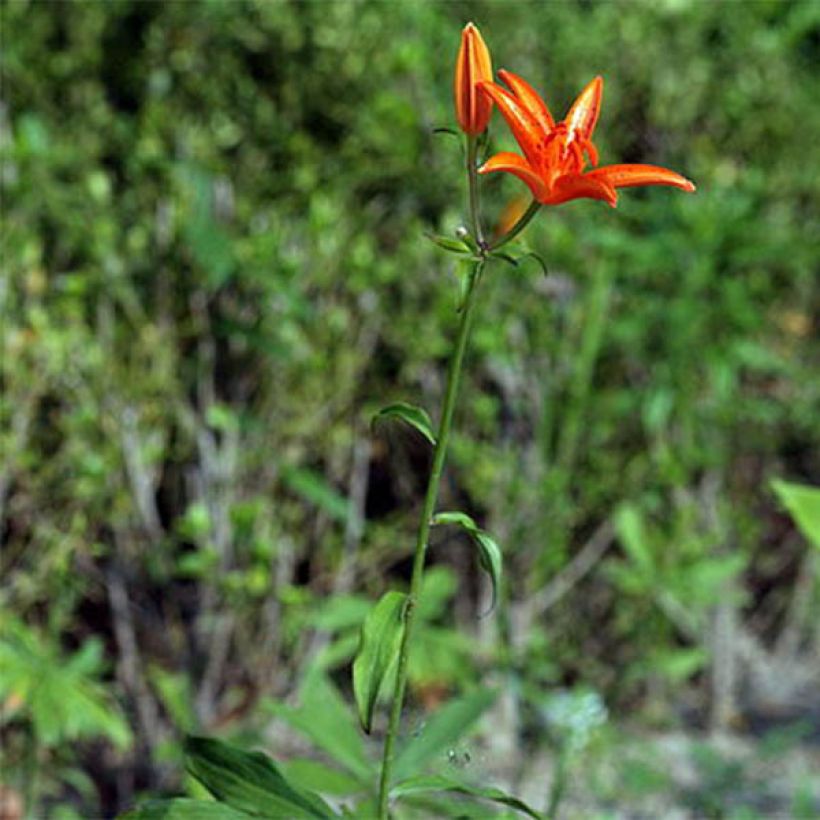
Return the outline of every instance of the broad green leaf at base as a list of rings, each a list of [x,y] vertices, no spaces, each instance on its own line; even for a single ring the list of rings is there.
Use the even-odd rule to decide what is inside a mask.
[[[268,756],[260,752],[248,752],[212,738],[188,736],[185,741],[186,766],[191,775],[201,782],[215,798],[234,809],[254,815],[287,820],[302,818],[331,818],[336,815],[318,795],[298,789],[288,782]]]

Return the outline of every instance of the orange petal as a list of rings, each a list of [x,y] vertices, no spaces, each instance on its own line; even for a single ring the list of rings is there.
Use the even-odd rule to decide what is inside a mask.
[[[481,82],[478,87],[488,98],[495,102],[505,119],[521,149],[530,163],[536,166],[539,150],[539,143],[543,141],[544,133],[540,128],[537,121],[526,107],[515,97],[497,84],[489,82]]]
[[[546,104],[539,94],[522,78],[512,72],[501,70],[497,73],[501,79],[512,91],[517,98],[527,109],[545,133],[549,133],[556,124]]]
[[[599,115],[603,89],[603,77],[597,76],[584,88],[573,104],[564,121],[568,127],[568,140],[579,139],[583,142],[591,139]]]
[[[546,185],[539,175],[534,171],[525,158],[510,152],[503,152],[493,156],[479,169],[479,173],[506,172],[513,174],[525,182],[530,189],[534,197],[540,201],[544,201],[548,196],[548,190]]]
[[[617,200],[617,194],[614,187],[607,180],[592,178],[592,174],[572,174],[558,178],[553,186],[548,200],[545,204],[555,205],[579,198],[591,198],[607,202],[610,206],[615,207]]]
[[[617,165],[605,166],[585,174],[584,177],[606,182],[615,188],[656,185],[666,185],[675,187],[688,192],[693,192],[696,188],[691,181],[673,171],[657,166],[637,164],[623,164]]]
[[[489,51],[478,30],[472,23],[468,23],[462,31],[461,43],[457,59],[454,80],[454,92],[456,113],[459,125],[466,134],[478,135],[486,129],[491,113],[492,101],[478,91],[477,86],[479,82],[492,79],[492,67]]]

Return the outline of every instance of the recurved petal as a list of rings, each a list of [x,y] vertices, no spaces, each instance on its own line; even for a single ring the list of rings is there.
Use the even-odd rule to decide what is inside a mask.
[[[615,207],[617,200],[617,194],[615,188],[607,181],[603,179],[592,178],[592,174],[571,174],[559,178],[555,181],[548,199],[544,204],[557,205],[578,198],[591,198],[607,202],[610,206]]]
[[[583,89],[573,104],[564,121],[567,126],[569,139],[579,138],[583,141],[591,139],[599,115],[603,90],[603,77],[597,76]]]
[[[665,185],[675,187],[688,192],[694,192],[695,186],[692,182],[676,172],[657,166],[638,164],[618,164],[603,167],[589,172],[583,177],[605,182],[615,188],[656,185]]]
[[[526,183],[535,198],[540,201],[545,201],[548,196],[547,186],[541,178],[533,169],[525,158],[511,152],[503,152],[493,156],[479,169],[479,173],[484,174],[494,172],[507,172],[513,174]]]
[[[496,103],[528,161],[533,165],[537,164],[539,142],[543,139],[543,133],[536,119],[524,105],[515,97],[503,88],[492,82],[480,82],[479,90]]]
[[[513,73],[505,70],[500,70],[498,74],[502,81],[511,89],[513,93],[526,108],[536,120],[538,124],[545,133],[549,133],[556,124],[546,104],[540,95],[524,79]]]

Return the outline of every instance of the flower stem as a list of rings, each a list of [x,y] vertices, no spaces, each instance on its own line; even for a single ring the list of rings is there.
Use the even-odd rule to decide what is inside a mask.
[[[478,183],[477,164],[478,139],[474,136],[467,135],[466,168],[468,177],[469,199],[469,207],[474,237],[480,249],[484,247],[484,238],[480,220],[480,209]]]
[[[468,135],[466,168],[468,181],[470,219],[475,239],[481,251],[482,257],[469,272],[466,291],[460,309],[460,322],[456,341],[449,365],[443,408],[433,453],[433,460],[424,502],[415,550],[410,586],[403,613],[404,627],[399,651],[398,666],[387,732],[385,739],[379,789],[378,817],[382,820],[389,818],[388,806],[396,739],[398,734],[406,687],[409,652],[416,608],[421,592],[429,532],[437,501],[441,477],[443,471],[466,348],[472,322],[476,293],[485,262],[485,244],[480,221],[477,164],[478,139]]]
[[[479,261],[470,272],[466,293],[462,307],[460,323],[456,343],[450,362],[443,408],[433,455],[433,462],[429,479],[417,538],[409,593],[404,608],[404,629],[400,646],[396,680],[387,732],[385,740],[379,791],[379,819],[386,820],[388,816],[388,803],[390,783],[394,758],[394,747],[400,723],[407,678],[407,666],[415,612],[422,586],[425,558],[431,521],[433,517],[446,454],[465,352],[473,316],[477,287],[484,263]]]

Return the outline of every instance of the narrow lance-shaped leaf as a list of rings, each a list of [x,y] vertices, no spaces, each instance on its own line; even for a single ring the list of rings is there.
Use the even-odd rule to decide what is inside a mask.
[[[452,511],[440,513],[434,516],[432,523],[438,525],[444,525],[451,524],[460,526],[471,536],[478,548],[480,566],[489,575],[492,585],[492,602],[489,612],[495,607],[501,579],[503,559],[501,549],[495,540],[486,532],[478,527],[475,521],[465,513]]]
[[[299,691],[299,706],[295,708],[276,702],[269,704],[270,709],[294,728],[308,737],[314,744],[332,757],[334,761],[340,764],[360,782],[369,782],[373,776],[372,767],[354,717],[338,690],[321,672],[311,672],[306,677]]]
[[[377,698],[384,680],[398,656],[404,625],[403,612],[407,596],[394,590],[385,594],[367,616],[362,628],[360,648],[353,665],[353,688],[362,727],[369,734],[371,730],[373,713]]]
[[[507,245],[504,251],[495,251],[490,254],[491,257],[505,262],[515,267],[529,259],[536,261],[546,277],[549,273],[546,263],[541,255],[520,245]]]
[[[441,776],[420,776],[405,780],[395,786],[390,792],[395,798],[428,792],[447,791],[496,802],[523,813],[537,820],[541,820],[542,815],[521,800],[510,795],[497,788],[489,787],[477,787]]]
[[[447,703],[430,718],[419,732],[415,733],[396,759],[395,774],[397,778],[407,777],[413,772],[419,771],[425,765],[439,755],[444,759],[445,752],[460,740],[482,714],[492,705],[498,694],[497,690],[479,688],[462,697]]]
[[[412,426],[426,437],[429,442],[435,446],[436,442],[431,419],[427,412],[422,408],[403,402],[398,402],[381,409],[373,418],[373,423],[381,419],[397,418]]]
[[[202,783],[216,799],[241,812],[273,818],[293,819],[331,818],[337,816],[319,796],[311,792],[297,788],[288,782],[268,756],[259,752],[248,752],[212,738],[188,736],[185,741],[186,767],[192,776]]]
[[[771,485],[781,502],[786,508],[800,530],[814,547],[820,549],[820,488],[777,480],[772,480]]]
[[[467,254],[469,255],[473,253],[473,249],[468,243],[461,239],[432,234],[426,234],[427,238],[439,247],[447,251],[458,254]]]
[[[649,577],[653,575],[655,571],[654,561],[648,539],[644,520],[638,508],[630,504],[624,504],[616,511],[614,519],[616,532],[623,547],[635,566],[643,576]]]

